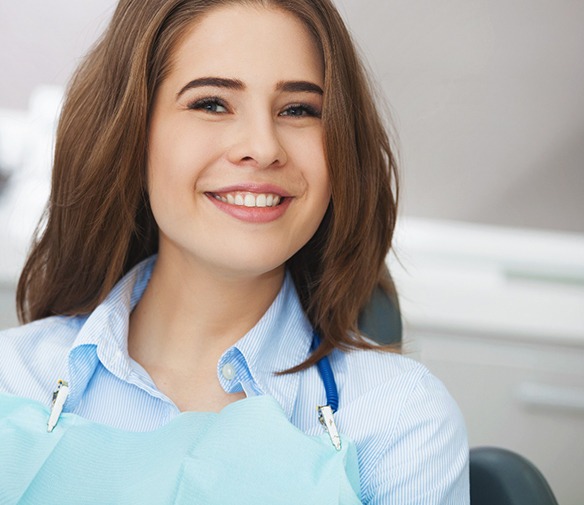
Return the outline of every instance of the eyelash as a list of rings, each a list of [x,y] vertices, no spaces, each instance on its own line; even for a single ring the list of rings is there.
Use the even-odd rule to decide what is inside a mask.
[[[227,112],[215,110],[217,106],[224,108],[228,113],[229,109],[223,100],[218,97],[207,97],[195,101],[189,104],[188,108],[192,110],[203,110],[211,114],[224,114]],[[297,103],[299,104],[288,105],[280,115],[297,118],[302,117],[312,117],[321,118],[321,111],[311,105]],[[299,111],[301,114],[290,114],[291,111]]]
[[[287,107],[281,114],[292,117],[302,117],[307,116],[319,118],[321,117],[321,111],[314,107],[310,105],[306,104],[295,104]],[[301,114],[300,115],[294,114],[286,114],[293,110],[300,110]]]
[[[212,106],[214,107],[218,106],[222,107],[228,111],[228,108],[224,102],[218,97],[205,97],[207,98],[200,99],[193,102],[188,105],[188,108],[194,110],[204,110],[209,113],[214,114],[223,114],[226,112],[221,112],[208,108]]]

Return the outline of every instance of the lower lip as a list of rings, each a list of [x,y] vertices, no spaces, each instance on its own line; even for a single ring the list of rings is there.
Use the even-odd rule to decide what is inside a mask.
[[[252,223],[266,223],[274,221],[281,217],[286,211],[292,199],[291,197],[286,197],[279,205],[272,207],[248,207],[229,204],[217,199],[212,195],[208,194],[207,196],[212,203],[219,209],[229,215],[241,221]]]

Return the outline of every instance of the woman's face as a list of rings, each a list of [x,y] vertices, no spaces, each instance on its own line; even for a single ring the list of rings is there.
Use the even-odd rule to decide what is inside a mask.
[[[151,116],[148,157],[148,180],[150,201],[160,234],[159,259],[187,259],[204,268],[239,275],[260,275],[278,269],[312,237],[323,217],[330,199],[330,186],[323,145],[322,111],[323,67],[318,49],[305,26],[294,16],[283,11],[250,6],[229,6],[215,9],[193,23],[175,50],[170,72],[157,91]]]

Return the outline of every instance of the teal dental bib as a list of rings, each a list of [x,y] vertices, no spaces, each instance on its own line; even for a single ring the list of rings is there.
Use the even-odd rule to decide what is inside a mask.
[[[309,505],[360,505],[357,456],[354,444],[343,436],[341,451],[335,450],[328,435],[308,436],[290,423],[278,403],[269,396],[250,397],[229,405],[219,413],[184,412],[160,429],[150,432],[126,432],[90,421],[73,414],[63,413],[53,432],[47,433],[48,409],[36,401],[0,394],[0,504],[119,505],[175,504],[230,505]]]

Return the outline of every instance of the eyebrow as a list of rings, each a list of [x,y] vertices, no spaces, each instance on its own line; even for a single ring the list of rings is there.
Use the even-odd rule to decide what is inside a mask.
[[[279,81],[276,86],[276,90],[280,91],[291,92],[308,92],[323,95],[323,91],[321,87],[311,82],[305,81]]]
[[[188,83],[178,92],[177,97],[179,97],[186,91],[190,89],[202,87],[216,87],[237,90],[243,90],[245,87],[244,83],[240,80],[215,77],[204,77],[193,80]]]
[[[216,77],[202,77],[189,82],[176,94],[179,98],[186,90],[202,87],[215,87],[236,90],[244,90],[246,86],[241,80]],[[321,87],[309,81],[279,81],[276,85],[276,91],[293,92],[305,92],[323,95],[323,91]]]

